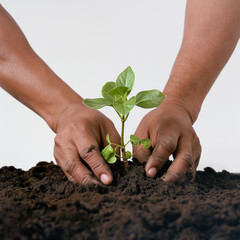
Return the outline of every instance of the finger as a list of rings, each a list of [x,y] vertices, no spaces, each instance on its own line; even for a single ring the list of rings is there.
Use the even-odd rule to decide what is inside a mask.
[[[69,181],[73,183],[74,184],[78,184],[78,182],[69,174],[63,170],[63,171],[67,177]]]
[[[58,163],[58,167],[59,165],[61,168],[68,180],[69,181],[75,184],[78,184],[78,182],[69,174],[62,168],[59,163]],[[56,160],[58,162],[59,162],[59,159],[58,161]]]
[[[151,154],[151,152],[149,148],[143,148],[139,145],[140,146],[134,146],[133,144],[133,152],[134,158],[136,158],[140,163],[147,162],[148,159]],[[140,139],[144,139],[149,138],[149,136],[146,130],[147,129],[142,129],[140,125],[137,130],[134,134],[136,136]]]
[[[179,138],[179,140],[178,147],[176,151],[176,156],[172,164],[169,168],[167,172],[163,177],[163,180],[167,182],[174,182],[174,183],[186,181],[187,177],[190,182],[194,177],[195,173],[195,168],[193,154],[192,149],[193,151],[192,144],[192,137],[186,136]]]
[[[201,154],[201,147],[200,142],[197,136],[196,136],[194,141],[192,154],[193,156],[193,164],[187,172],[186,175],[186,180],[189,181],[193,182],[195,180],[196,174],[196,170],[199,163],[200,158]]]
[[[158,136],[158,139],[157,144],[148,160],[148,161],[145,167],[146,173],[148,177],[155,177],[156,173],[163,167],[171,154],[175,151],[177,144],[178,139],[178,135],[176,133],[172,132],[167,133],[167,132]]]
[[[98,177],[103,183],[107,185],[111,183],[113,179],[111,171],[107,164],[101,155],[98,145],[95,138],[88,135],[84,134],[84,139],[81,139],[81,142],[79,138],[75,143],[76,145],[81,158],[82,158],[92,170],[96,177]]]
[[[198,167],[201,155],[202,149],[199,138],[196,136],[194,143],[193,150],[193,155],[195,160],[194,163],[196,169]]]
[[[92,177],[92,173],[82,164],[77,151],[76,148],[74,152],[67,151],[67,149],[64,149],[56,147],[57,148],[54,152],[54,155],[57,162],[67,177],[69,181],[70,181],[76,184],[86,185],[93,184],[100,184],[97,180]]]
[[[70,175],[69,181],[77,182],[78,183],[82,185],[97,184],[99,184],[99,182],[95,179],[92,177],[92,173],[81,163],[79,157],[78,159],[74,158],[67,158],[63,163],[63,167],[64,171]]]

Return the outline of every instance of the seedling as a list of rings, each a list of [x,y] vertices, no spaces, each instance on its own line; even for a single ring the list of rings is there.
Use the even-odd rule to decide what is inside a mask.
[[[139,151],[144,148],[150,148],[151,144],[151,139],[139,139],[136,135],[131,135],[129,140],[125,144],[124,139],[124,135],[125,123],[128,117],[130,112],[135,105],[142,108],[153,108],[159,106],[165,97],[163,93],[156,89],[152,90],[143,91],[139,92],[136,96],[133,96],[129,99],[127,98],[132,90],[134,84],[135,76],[130,66],[129,66],[118,76],[116,82],[107,82],[102,88],[102,94],[103,98],[97,98],[91,99],[87,98],[82,102],[89,107],[95,109],[99,109],[108,106],[112,107],[116,112],[120,118],[122,123],[121,132],[121,145],[111,142],[109,134],[106,135],[106,139],[109,144],[101,151],[101,154],[106,161],[111,164],[116,162],[117,158],[121,159],[123,160],[125,169],[128,170],[128,160],[132,158],[136,152],[133,155],[130,151],[126,151],[126,146],[130,143],[135,146],[141,146],[137,151]]]

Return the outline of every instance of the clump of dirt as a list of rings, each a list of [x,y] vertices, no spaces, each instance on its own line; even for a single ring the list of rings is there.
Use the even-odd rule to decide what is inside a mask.
[[[178,185],[164,183],[158,176],[154,179],[147,178],[144,172],[144,166],[134,164],[128,173],[119,172],[111,186],[92,186],[88,187],[76,186],[67,180],[60,168],[52,163],[41,162],[27,172],[13,167],[4,167],[0,169],[0,239],[71,239],[75,240],[82,239],[145,239],[175,239],[180,240],[195,239],[223,239],[240,240],[240,175],[224,171],[216,173],[212,168],[207,168],[203,171],[198,171],[195,182]]]

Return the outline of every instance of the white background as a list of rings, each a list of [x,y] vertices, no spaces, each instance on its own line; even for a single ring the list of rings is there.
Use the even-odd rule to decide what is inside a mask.
[[[133,0],[101,0],[63,1],[57,0],[47,1],[5,0],[1,3],[10,13],[20,26],[33,48],[54,71],[77,92],[83,97],[100,97],[101,86],[107,81],[115,81],[117,75],[129,65],[133,68],[136,76],[136,83],[133,94],[141,90],[158,88],[162,90],[167,81],[175,58],[179,49],[182,39],[185,8],[185,1]],[[240,172],[239,148],[240,150],[240,126],[239,102],[240,82],[240,47],[238,43],[237,48],[204,102],[201,113],[194,127],[200,138],[203,149],[199,170],[209,165],[217,170],[225,169],[234,172]],[[5,92],[0,88],[0,166],[11,165],[24,169],[28,169],[40,161],[53,161],[53,145],[54,135],[43,120]],[[147,111],[136,108],[129,118],[126,135],[134,133],[137,125]],[[110,108],[102,111],[115,122],[118,130],[120,126],[117,117]]]

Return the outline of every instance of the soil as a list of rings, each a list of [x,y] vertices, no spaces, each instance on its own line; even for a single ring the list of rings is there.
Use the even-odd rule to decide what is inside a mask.
[[[240,175],[223,171],[218,173],[209,167],[202,171],[198,171],[195,182],[178,185],[163,182],[158,175],[155,179],[147,178],[144,172],[144,166],[134,163],[128,173],[114,171],[116,176],[113,184],[109,187],[101,186],[91,186],[87,187],[77,186],[68,181],[59,167],[51,163],[41,162],[27,172],[13,167],[4,167],[0,169],[0,239],[71,239],[75,240],[84,239],[132,239],[165,239],[185,239],[209,239],[240,240]]]

